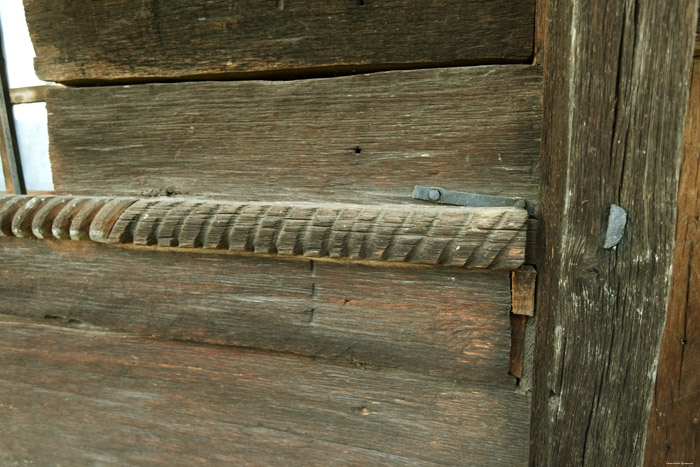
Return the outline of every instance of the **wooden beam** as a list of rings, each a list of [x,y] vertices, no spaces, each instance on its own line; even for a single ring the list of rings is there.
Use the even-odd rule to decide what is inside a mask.
[[[700,446],[697,441],[700,430],[700,340],[700,282],[698,275],[700,271],[700,180],[698,176],[700,172],[700,62],[695,62],[691,76],[691,91],[686,122],[679,189],[679,201],[675,248],[668,315],[661,346],[652,410],[650,415],[646,446],[645,465],[651,467],[683,463],[700,465]]]
[[[318,80],[222,82],[208,82],[50,89],[48,99],[50,151],[55,189],[59,194],[136,196],[183,195],[245,201],[304,201],[366,204],[411,203],[413,185],[437,186],[460,191],[526,198],[537,202],[539,195],[539,159],[541,132],[541,68],[530,66],[487,66],[433,70],[401,71]]]
[[[226,465],[426,465],[522,466],[527,463],[529,399],[502,385],[456,381],[403,370],[382,371],[293,355],[148,339],[73,324],[69,327],[43,324],[15,318],[0,317],[0,419],[4,420],[0,440],[0,464],[42,464],[87,465],[101,464],[152,465],[191,465],[213,460]]]
[[[10,89],[10,99],[13,105],[33,103],[41,102],[45,102],[47,94],[49,88],[60,87],[56,85],[38,85],[40,86],[35,86]]]
[[[534,0],[426,0],[419,2],[407,0],[326,0],[320,3],[297,0],[239,0],[235,1],[173,0],[165,6],[154,1],[126,0],[83,2],[79,5],[69,0],[26,0],[25,5],[27,21],[37,55],[35,63],[38,76],[46,81],[79,83],[118,79],[147,80],[180,79],[184,77],[207,78],[237,78],[253,73],[252,77],[325,75],[374,71],[409,67],[444,66],[449,64],[526,63],[532,55]]]
[[[543,203],[538,274],[538,324],[530,460],[532,465],[639,465],[642,460],[660,341],[667,309],[673,251],[679,166],[698,4],[693,0],[665,2],[549,0],[544,64],[545,95],[543,143]],[[602,247],[609,212],[612,204],[625,208],[628,220],[620,244],[608,250]]]
[[[161,198],[94,198],[63,196],[0,196],[0,235],[24,238],[90,240],[102,243],[233,251],[305,257],[397,262],[493,269],[516,269],[525,259],[528,212],[524,209],[429,206],[362,206],[349,204],[253,203],[216,202],[208,200]]]

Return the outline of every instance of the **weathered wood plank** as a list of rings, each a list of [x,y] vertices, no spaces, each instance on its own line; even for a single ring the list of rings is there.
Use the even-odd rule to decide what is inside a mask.
[[[190,77],[237,77],[244,73],[277,72],[300,70],[306,73],[335,72],[443,65],[447,63],[525,63],[532,55],[534,0],[427,0],[419,3],[407,0],[327,0],[321,3],[296,0],[238,0],[234,1],[176,0],[164,5],[154,0],[85,1],[78,5],[68,0],[25,0],[25,11],[36,54],[35,67],[40,79],[57,82],[79,82],[113,79],[156,79]]]
[[[519,379],[523,377],[523,372],[525,353],[525,344],[527,317],[526,315],[511,314],[510,318],[511,324],[511,345],[510,358],[509,373]]]
[[[287,355],[171,342],[126,336],[87,328],[66,328],[0,317],[0,417],[3,421],[0,449],[2,463],[33,463],[161,465],[223,464],[228,465],[307,465],[311,464],[376,465],[525,465],[527,456],[529,401],[505,385],[456,382],[399,370],[377,371]]]
[[[214,249],[305,257],[397,262],[495,269],[515,269],[524,262],[528,215],[526,210],[515,208],[428,207],[408,206],[365,206],[345,204],[299,204],[225,203],[205,200],[162,198],[93,198],[62,196],[0,196],[0,234],[26,238],[92,240],[101,243],[147,245],[169,247]]]
[[[18,88],[11,88],[9,92],[11,103],[14,105],[41,102],[45,102],[47,93],[50,87],[59,87],[56,85],[40,85],[38,86],[34,86]]]
[[[510,289],[508,272],[493,273],[453,268],[366,265],[317,261],[282,260],[277,257],[206,254],[154,247],[124,248],[89,242],[35,240],[0,237],[0,313],[37,317],[58,316],[112,329],[183,340],[269,349],[391,367],[408,368],[465,379],[508,382]]]
[[[541,69],[531,66],[491,66],[391,72],[327,79],[284,82],[199,82],[107,87],[50,89],[47,100],[52,168],[56,190],[58,194],[137,196],[180,194],[245,201],[329,201],[362,204],[411,203],[413,185],[438,186],[449,189],[538,200],[541,129]]]
[[[663,466],[682,463],[700,465],[700,445],[697,440],[700,429],[700,338],[700,283],[697,275],[700,270],[700,63],[695,62],[691,76],[691,91],[686,122],[679,189],[678,214],[670,298],[667,319],[661,346],[652,409],[649,421],[645,453],[645,466]]]
[[[693,0],[666,2],[548,0],[544,105],[542,213],[538,279],[537,342],[531,435],[531,465],[639,465],[642,461],[659,346],[667,308],[673,251],[678,177],[688,83],[698,4]],[[602,247],[608,210],[614,203],[628,212],[628,221],[622,241],[611,250]]]
[[[511,272],[511,283],[513,304],[512,311],[515,314],[521,315],[534,316],[536,284],[536,270],[531,266],[523,266]]]

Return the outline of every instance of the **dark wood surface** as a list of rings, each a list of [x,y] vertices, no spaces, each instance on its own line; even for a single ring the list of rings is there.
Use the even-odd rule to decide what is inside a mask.
[[[50,316],[76,320],[110,329],[183,340],[261,348],[343,360],[373,365],[396,367],[472,380],[509,382],[508,369],[510,344],[509,313],[511,302],[508,272],[483,272],[445,267],[364,265],[331,261],[283,260],[277,257],[194,252],[156,247],[126,248],[92,242],[24,239],[0,236],[0,313],[41,317]]]
[[[695,62],[691,76],[691,90],[686,121],[679,193],[679,200],[671,293],[666,324],[661,346],[652,409],[649,422],[645,452],[645,467],[659,467],[682,462],[700,465],[700,334],[700,198],[700,62]]]
[[[510,318],[511,326],[511,347],[510,356],[509,373],[517,378],[522,379],[525,354],[525,344],[527,317],[526,315],[511,314]]]
[[[531,66],[492,66],[390,72],[328,79],[281,82],[198,82],[106,87],[50,89],[47,99],[51,158],[55,188],[58,194],[140,196],[177,194],[243,201],[290,201],[339,202],[361,204],[410,203],[413,185],[438,186],[448,189],[538,200],[539,158],[541,131],[541,69]]]
[[[700,58],[700,33],[699,35],[700,29],[700,11],[698,17],[699,17],[698,24],[696,31],[695,43],[694,52],[694,58]]]
[[[459,382],[398,370],[377,371],[352,365],[333,365],[318,359],[216,346],[189,345],[108,332],[86,326],[62,327],[3,317],[0,322],[0,417],[3,421],[0,439],[0,462],[4,465],[96,465],[310,465],[525,465],[527,460],[529,399],[505,385]]]
[[[328,0],[321,2],[294,0],[176,0],[163,4],[154,0],[92,0],[76,3],[69,0],[25,0],[25,8],[31,36],[37,55],[34,65],[41,80],[59,82],[88,82],[112,79],[157,79],[191,77],[240,77],[242,73],[269,73],[279,77],[281,72],[326,73],[471,63],[524,63],[532,56],[534,0],[428,0],[421,2],[406,0]]]
[[[600,1],[580,2],[549,0],[545,57],[545,85],[543,151],[543,202],[538,273],[537,344],[531,432],[531,464],[536,466],[583,465],[639,465],[642,461],[660,342],[668,305],[675,225],[679,166],[698,3],[692,0],[673,2]],[[616,204],[628,211],[628,222],[623,239],[614,249],[601,248],[610,204]]]

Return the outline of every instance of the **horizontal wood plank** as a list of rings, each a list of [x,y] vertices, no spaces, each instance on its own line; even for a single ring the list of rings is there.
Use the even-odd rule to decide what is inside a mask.
[[[428,66],[449,63],[525,63],[532,55],[534,11],[534,0],[427,0],[420,2],[405,0],[328,0],[321,2],[294,0],[174,0],[165,4],[152,0],[93,0],[76,3],[69,0],[25,0],[26,16],[37,57],[34,65],[41,80],[58,82],[80,82],[115,79],[155,79],[210,76],[236,77],[244,73],[276,72],[294,70],[327,73],[368,69],[387,69],[399,66]]]
[[[292,201],[337,202],[361,204],[413,203],[411,196],[414,184],[494,195],[538,199],[541,122],[541,70],[533,66],[484,67],[402,71],[327,79],[284,82],[207,82],[50,89],[47,97],[51,157],[55,188],[58,194],[136,196],[185,195],[245,201]]]
[[[501,385],[458,382],[397,370],[377,371],[294,356],[132,337],[83,327],[71,328],[39,324],[11,318],[0,318],[0,418],[4,421],[0,438],[0,460],[3,464],[124,465],[189,465],[206,463],[220,465],[465,465],[525,465],[527,455],[529,406],[528,399]]]
[[[198,253],[155,247],[126,248],[92,242],[47,240],[0,237],[0,313],[74,320],[119,331],[215,344],[253,347],[351,361],[361,364],[405,368],[470,380],[508,382],[510,338],[509,314],[511,303],[508,271],[494,272],[423,266],[387,266],[301,260],[283,260],[277,257]]]
[[[24,238],[89,240],[113,244],[155,245],[162,247],[199,248],[305,257],[398,262],[495,269],[515,269],[523,263],[527,232],[527,210],[515,208],[428,207],[406,206],[364,206],[344,204],[277,204],[218,202],[206,200],[161,198],[121,198],[54,196],[0,196],[0,235]]]
[[[22,104],[45,102],[47,92],[50,87],[59,87],[56,85],[37,85],[39,86],[34,86],[18,88],[13,88],[9,90],[10,98],[13,105]]]

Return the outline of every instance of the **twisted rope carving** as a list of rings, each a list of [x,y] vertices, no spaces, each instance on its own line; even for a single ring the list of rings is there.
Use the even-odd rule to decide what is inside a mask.
[[[420,206],[366,206],[331,204],[232,203],[203,200],[148,198],[144,199],[59,196],[10,196],[0,196],[0,236],[13,236],[26,238],[88,240],[111,244],[156,245],[162,247],[217,249],[295,256],[340,258],[498,269],[515,269],[524,262],[527,211],[515,208],[480,208]]]

